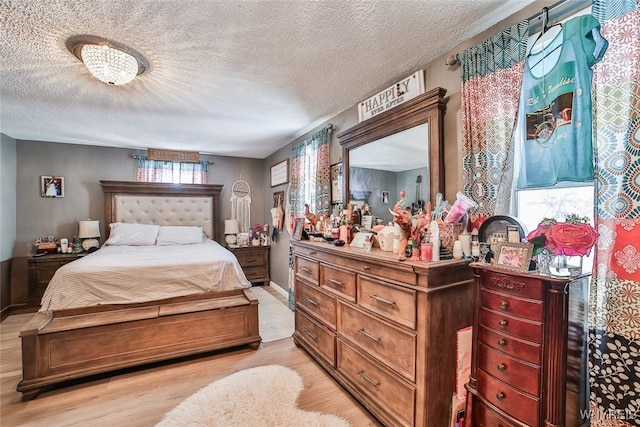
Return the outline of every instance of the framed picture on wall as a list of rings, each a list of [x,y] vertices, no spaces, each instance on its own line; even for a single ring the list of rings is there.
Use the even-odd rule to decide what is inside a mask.
[[[389,191],[382,191],[381,195],[382,203],[385,204],[389,204],[390,202],[389,195]]]
[[[289,183],[289,159],[287,159],[270,167],[270,186],[273,187],[283,184]]]
[[[42,197],[48,197],[52,198],[59,197],[64,197],[64,177],[54,176],[40,176],[40,189]]]

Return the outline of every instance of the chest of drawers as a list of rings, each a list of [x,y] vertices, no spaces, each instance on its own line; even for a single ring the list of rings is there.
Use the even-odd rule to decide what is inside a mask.
[[[433,263],[407,261],[399,262],[393,254],[374,249],[370,252],[355,248],[334,246],[326,243],[302,241],[294,242],[295,272],[296,322],[294,341],[322,366],[386,426],[422,426],[439,427],[449,424],[451,398],[454,392],[456,373],[456,331],[472,323],[472,270],[462,261],[444,261]]]
[[[270,246],[250,246],[246,247],[242,247],[228,248],[237,258],[246,276],[247,280],[255,284],[269,285],[270,281],[270,273],[269,264]]]
[[[471,263],[474,273],[474,326],[471,374],[467,388],[470,394],[467,404],[472,426],[519,426],[581,426],[587,422],[580,419],[580,411],[586,409],[587,401],[586,366],[586,313],[588,276],[573,278],[554,278],[525,273],[517,273],[498,269],[485,264]]]
[[[55,254],[36,257],[29,257],[27,260],[28,269],[29,307],[39,308],[42,297],[47,286],[57,269],[68,263],[77,259],[82,255],[74,254]]]

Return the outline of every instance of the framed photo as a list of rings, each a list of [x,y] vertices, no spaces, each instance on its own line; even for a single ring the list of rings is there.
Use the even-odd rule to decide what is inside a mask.
[[[381,198],[383,204],[389,204],[390,202],[390,198],[389,191],[382,191]]]
[[[293,232],[291,238],[295,240],[302,240],[303,233],[304,223],[305,218],[300,217],[295,219]]]
[[[48,176],[40,176],[40,188],[42,197],[64,197],[64,177]]]
[[[279,185],[289,183],[289,158],[283,161],[272,166],[270,170],[270,184],[272,188]]]
[[[502,242],[498,247],[496,252],[494,265],[497,267],[518,272],[527,272],[528,270],[531,259],[533,247],[532,243],[522,243]]]

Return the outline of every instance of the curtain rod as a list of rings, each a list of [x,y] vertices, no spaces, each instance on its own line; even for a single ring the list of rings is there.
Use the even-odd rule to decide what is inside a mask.
[[[585,8],[591,6],[592,2],[591,0],[562,0],[548,7],[544,7],[541,11],[529,18],[529,34],[534,34],[543,30],[543,26],[545,23],[545,8],[547,17],[546,28]]]
[[[534,34],[540,31],[546,31],[548,27],[585,8],[591,6],[593,0],[562,0],[548,7],[543,7],[541,11],[534,15],[528,18],[529,22],[529,35]],[[454,54],[447,57],[444,64],[452,70],[456,69],[459,64],[458,54]]]
[[[136,160],[148,160],[148,158],[147,156],[139,155],[132,155],[132,158]],[[215,162],[206,160],[202,160],[197,163],[200,163],[215,164]],[[168,161],[172,161],[170,160],[165,160]],[[186,163],[191,163],[189,162],[188,162]],[[162,161],[161,159],[160,161]]]

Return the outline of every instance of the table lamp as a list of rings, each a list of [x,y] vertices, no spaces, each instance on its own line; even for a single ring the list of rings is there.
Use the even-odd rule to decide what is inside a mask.
[[[79,221],[79,227],[78,238],[81,239],[81,246],[83,250],[89,252],[93,252],[99,248],[99,242],[98,238],[100,237],[99,221],[95,220],[95,221],[89,219],[84,221]]]
[[[225,221],[225,226],[224,231],[225,237],[225,241],[228,246],[235,246],[237,242],[237,235],[239,232],[239,225],[237,219],[230,219]]]

